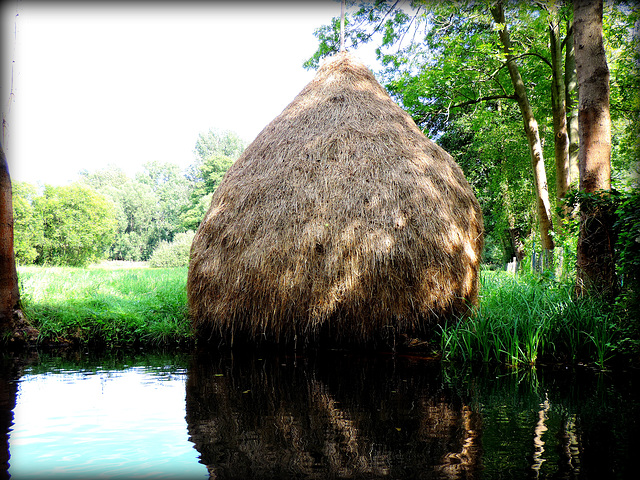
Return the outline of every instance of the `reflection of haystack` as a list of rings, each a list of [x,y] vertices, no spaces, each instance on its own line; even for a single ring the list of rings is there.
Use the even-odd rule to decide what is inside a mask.
[[[296,365],[281,365],[282,359],[239,358],[234,356],[233,362],[224,360],[215,363],[201,357],[190,367],[186,387],[186,418],[190,437],[213,478],[241,479],[254,478],[417,478],[469,478],[478,468],[478,442],[467,434],[470,428],[478,428],[478,414],[468,409],[453,392],[443,388],[438,366],[419,364],[411,370],[389,358],[364,358],[324,357],[315,361],[302,360]],[[350,369],[341,368],[346,359]]]
[[[476,302],[483,227],[480,207],[462,172],[450,156],[424,136],[409,116],[397,106],[366,67],[346,53],[340,53],[325,63],[293,102],[260,133],[224,177],[193,242],[188,281],[188,297],[193,324],[200,332],[241,333],[278,339],[307,338],[323,331],[333,338],[366,341],[390,329],[406,333],[420,333],[440,317],[465,313],[470,303]]]

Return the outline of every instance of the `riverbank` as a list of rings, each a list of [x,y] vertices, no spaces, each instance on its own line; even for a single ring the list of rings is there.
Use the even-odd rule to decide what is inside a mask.
[[[39,342],[44,345],[92,345],[104,347],[149,346],[174,346],[191,344],[193,340],[187,313],[186,282],[187,268],[151,269],[142,264],[124,266],[119,263],[82,268],[60,267],[20,267],[18,271],[23,311],[40,333]]]
[[[572,284],[532,275],[482,270],[480,305],[465,322],[452,323],[436,328],[430,337],[399,346],[405,350],[451,361],[506,364],[511,366],[550,363],[592,364],[602,368],[613,362],[634,362],[638,355],[638,326],[617,307],[595,299],[575,299]],[[39,331],[38,343],[43,346],[87,346],[95,348],[160,348],[171,347],[191,348],[196,344],[188,317],[186,291],[187,268],[152,269],[141,263],[127,265],[112,263],[95,265],[87,268],[53,267],[22,267],[18,269],[24,313]]]

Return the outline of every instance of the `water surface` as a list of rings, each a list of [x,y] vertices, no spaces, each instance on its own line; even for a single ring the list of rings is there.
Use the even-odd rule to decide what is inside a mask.
[[[141,360],[130,359],[134,366],[125,362],[118,365],[103,365],[98,362],[64,362],[54,358],[47,358],[40,364],[27,368],[18,382],[13,424],[9,438],[10,464],[9,472],[12,478],[184,478],[207,478],[207,471],[198,461],[198,453],[190,442],[185,421],[185,387],[187,372],[184,365],[157,363],[171,359],[167,357]]]
[[[308,478],[487,479],[536,478],[581,479],[636,478],[635,456],[640,415],[637,371],[599,373],[583,367],[554,367],[531,369],[456,368],[418,357],[337,352],[291,354],[110,355],[102,358],[79,354],[69,357],[42,355],[29,359],[4,359],[0,388],[0,429],[6,425],[10,478]]]

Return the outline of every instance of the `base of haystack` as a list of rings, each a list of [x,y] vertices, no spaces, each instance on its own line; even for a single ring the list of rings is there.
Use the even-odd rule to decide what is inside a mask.
[[[208,350],[261,351],[286,351],[335,350],[366,351],[385,352],[403,354],[413,354],[431,357],[437,356],[438,342],[434,334],[436,329],[434,324],[428,331],[407,333],[399,331],[392,327],[383,328],[378,334],[373,334],[366,338],[354,336],[337,336],[328,329],[321,329],[316,333],[304,336],[298,336],[276,337],[264,335],[257,336],[246,331],[224,332],[201,324],[196,331],[197,347]]]

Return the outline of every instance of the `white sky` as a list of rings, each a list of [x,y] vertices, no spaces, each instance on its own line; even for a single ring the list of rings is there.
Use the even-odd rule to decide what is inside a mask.
[[[13,181],[59,185],[75,180],[83,168],[92,171],[114,162],[132,176],[148,161],[172,162],[186,168],[194,159],[193,149],[198,135],[212,127],[232,130],[249,142],[290,103],[315,74],[301,66],[318,48],[313,30],[340,15],[340,3],[332,0],[292,1],[282,3],[237,1],[209,2],[113,2],[39,2],[11,0],[2,2],[2,76],[0,96],[7,123],[2,142]]]

